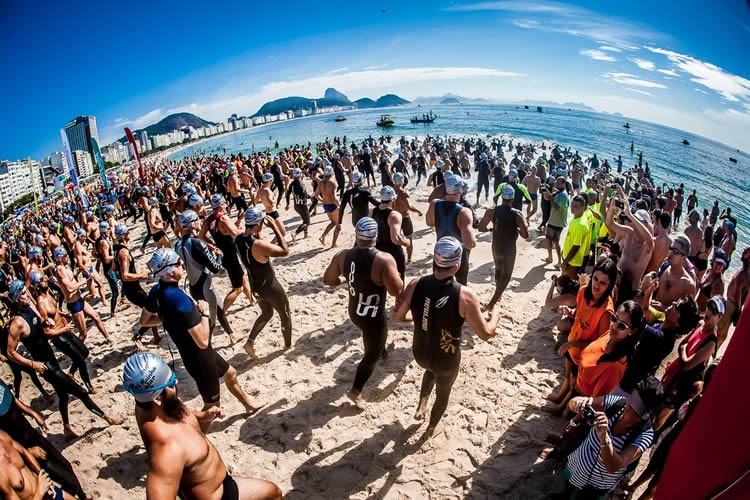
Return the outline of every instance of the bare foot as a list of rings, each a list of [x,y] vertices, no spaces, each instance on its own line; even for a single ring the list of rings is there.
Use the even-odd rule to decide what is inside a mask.
[[[111,416],[105,415],[104,418],[106,422],[110,425],[120,425],[123,423],[123,419],[118,417]]]
[[[319,239],[319,243],[320,242],[322,246],[325,246],[325,239],[322,235]]]
[[[439,424],[435,427],[431,427],[431,426],[427,428],[422,436],[422,440],[427,441],[443,433],[444,429],[442,425]]]
[[[64,426],[64,438],[67,439],[75,439],[79,437],[81,437],[75,432],[74,432],[72,428],[68,425],[69,426]]]
[[[550,257],[546,258],[545,257],[544,262],[546,262],[547,264],[551,264],[553,261],[554,260]]]
[[[346,395],[351,401],[358,409],[364,410],[364,402],[361,396],[361,393],[353,389],[346,393]]]
[[[414,420],[419,421],[421,421],[425,419],[427,414],[427,401],[425,400],[420,402],[414,416]]]
[[[553,447],[546,447],[539,451],[538,455],[539,459],[543,461],[555,455],[553,453],[555,449],[554,447]]]
[[[93,385],[89,386],[87,386],[87,390],[90,395],[95,395],[97,392]]]
[[[258,358],[254,350],[254,347],[252,342],[246,342],[243,348],[250,358],[252,360],[258,359]]]
[[[245,404],[244,403],[245,413],[245,414],[249,416],[252,415],[265,406],[266,405],[262,404],[258,406],[254,406],[249,403]]]

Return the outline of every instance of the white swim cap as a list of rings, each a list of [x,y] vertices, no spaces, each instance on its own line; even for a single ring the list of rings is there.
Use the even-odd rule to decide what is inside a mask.
[[[140,352],[129,357],[124,365],[122,379],[125,390],[131,394],[138,402],[145,403],[155,401],[166,387],[173,387],[177,381],[176,375],[162,358],[154,353]]]
[[[378,232],[378,226],[375,220],[369,217],[362,217],[357,223],[355,229],[355,233],[357,238],[362,240],[366,240],[370,241],[376,239]]]
[[[433,260],[439,267],[448,268],[458,264],[461,262],[463,251],[463,247],[461,242],[452,236],[444,236],[437,241],[434,248]]]

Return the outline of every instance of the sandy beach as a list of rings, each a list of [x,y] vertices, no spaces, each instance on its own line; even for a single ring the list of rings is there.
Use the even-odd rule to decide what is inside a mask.
[[[360,412],[345,398],[363,351],[360,333],[348,319],[345,288],[325,289],[321,275],[336,250],[322,249],[317,241],[328,220],[320,213],[314,217],[309,237],[292,246],[290,256],[273,260],[277,275],[289,294],[293,319],[293,348],[285,353],[276,315],[254,343],[259,360],[249,363],[241,345],[259,311],[241,296],[228,314],[238,340],[235,345],[219,327],[214,334],[214,346],[239,372],[241,385],[263,409],[246,419],[238,402],[222,387],[223,418],[212,424],[209,434],[233,475],[246,475],[275,481],[289,498],[537,498],[557,488],[548,465],[533,467],[546,434],[561,430],[564,421],[541,412],[545,396],[556,386],[564,364],[556,352],[552,328],[557,315],[542,308],[550,277],[557,271],[542,261],[546,253],[539,245],[541,237],[533,230],[529,241],[518,240],[518,255],[511,284],[500,303],[502,314],[497,337],[486,344],[464,327],[461,368],[443,423],[445,432],[420,447],[419,438],[423,429],[413,423],[422,371],[413,360],[411,350],[412,324],[391,324],[389,338],[395,345],[387,364],[380,364],[363,392],[368,407]],[[95,306],[119,341],[112,351],[94,329],[87,338],[92,350],[89,362],[97,393],[94,400],[126,420],[122,426],[107,428],[77,400],[71,403],[71,420],[81,439],[65,443],[56,403],[43,402],[27,378],[21,396],[48,415],[50,438],[72,462],[88,492],[96,498],[143,498],[147,459],[133,416],[133,399],[120,385],[122,363],[135,349],[129,340],[140,311],[125,300],[112,318],[101,303]],[[489,233],[480,236],[471,256],[470,284],[486,303],[494,289]],[[426,227],[423,218],[415,217],[415,246],[413,262],[407,269],[407,279],[430,272],[435,233]],[[179,393],[191,408],[201,408],[200,397],[178,358]],[[348,248],[354,241],[348,212],[339,245]],[[425,212],[427,194],[424,185],[411,196]],[[159,347],[146,346],[170,361],[170,346],[164,340]],[[298,217],[291,211],[282,213],[288,228],[297,226]],[[224,275],[217,280],[221,295],[228,291],[228,279]],[[141,243],[143,227],[140,223],[130,240]],[[144,269],[145,257],[137,257],[138,269]]]

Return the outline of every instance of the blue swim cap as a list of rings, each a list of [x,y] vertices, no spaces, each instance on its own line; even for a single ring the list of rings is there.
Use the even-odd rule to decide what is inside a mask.
[[[458,264],[461,262],[463,251],[463,247],[460,241],[451,236],[444,236],[438,240],[434,248],[433,260],[439,267],[448,268]]]
[[[195,222],[199,220],[199,216],[195,211],[191,210],[186,210],[180,214],[179,221],[180,225],[184,228],[191,226]]]
[[[42,252],[41,248],[37,246],[33,246],[29,249],[28,253],[28,257],[30,258],[34,258],[39,256],[43,253]]]
[[[400,172],[396,172],[393,176],[393,180],[394,184],[398,185],[402,185],[404,183],[405,179],[404,175]]]
[[[211,207],[215,209],[221,205],[226,203],[225,199],[222,195],[217,193],[218,194],[213,194],[210,198],[210,203]]]
[[[120,223],[122,224],[117,224],[115,228],[115,236],[117,240],[121,240],[123,237],[129,233],[129,229],[127,225]]]
[[[352,173],[352,182],[354,185],[358,185],[362,183],[364,179],[363,175],[360,171],[356,170]]]
[[[262,181],[263,183],[270,182],[273,180],[273,176],[271,173],[267,172],[262,174]]]
[[[158,248],[151,257],[148,263],[149,268],[155,277],[162,278],[165,271],[169,268],[180,262],[180,258],[176,252],[170,248],[166,248]]]
[[[264,220],[265,214],[264,210],[256,207],[252,206],[245,211],[244,218],[246,226],[251,226],[259,224]]]
[[[44,275],[38,271],[32,271],[29,276],[29,281],[31,286],[36,287],[38,286],[42,279],[43,279]]]
[[[355,229],[355,233],[357,238],[363,240],[371,241],[377,238],[378,231],[378,227],[377,222],[373,219],[369,217],[362,217],[357,223]]]
[[[162,358],[154,353],[140,352],[129,357],[124,365],[122,379],[125,390],[132,395],[138,402],[145,403],[154,401],[162,393],[165,388],[175,386],[177,382],[176,375]]]
[[[11,282],[9,286],[8,297],[12,303],[16,303],[20,298],[26,289],[24,282],[16,279]]]
[[[188,197],[188,205],[191,207],[198,207],[203,205],[204,201],[202,197],[196,193],[194,193]]]
[[[390,186],[383,186],[380,191],[380,197],[382,202],[386,202],[394,200],[396,197],[396,193],[394,189]]]
[[[101,232],[108,233],[110,229],[110,226],[108,222],[104,221],[103,221],[99,223],[99,229]]]
[[[53,251],[53,259],[56,263],[57,262],[61,261],[63,258],[67,256],[67,251],[61,246],[57,246]]]

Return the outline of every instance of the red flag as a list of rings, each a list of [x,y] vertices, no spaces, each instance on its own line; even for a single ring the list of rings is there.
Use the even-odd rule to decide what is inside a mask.
[[[139,173],[141,180],[145,182],[145,171],[143,165],[141,161],[140,156],[136,142],[133,134],[129,128],[124,128],[128,140],[132,146],[137,163],[138,167]]]

